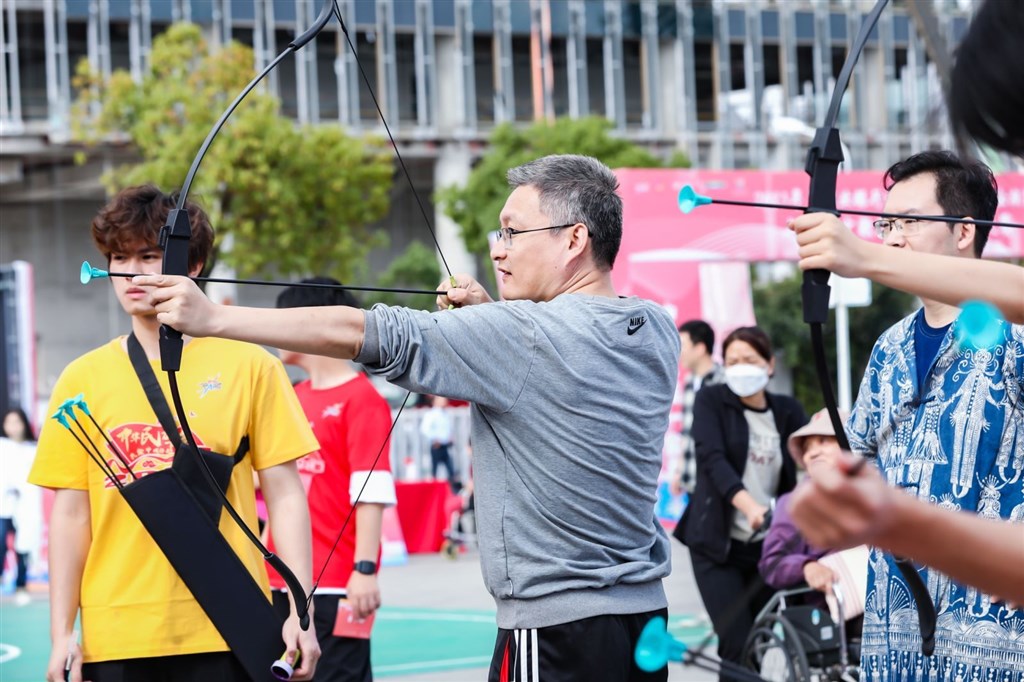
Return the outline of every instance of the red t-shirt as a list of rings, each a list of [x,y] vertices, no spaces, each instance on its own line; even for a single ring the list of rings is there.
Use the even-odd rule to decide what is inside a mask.
[[[391,412],[389,406],[365,375],[361,375],[338,386],[321,390],[314,389],[308,380],[295,385],[295,390],[321,449],[298,460],[297,467],[306,487],[312,528],[313,580],[319,574],[352,507],[351,500],[358,490],[350,492],[350,482],[354,473],[379,472],[390,474],[389,442],[386,438],[391,426]],[[356,522],[354,512],[320,581],[320,589],[344,589],[352,572],[356,537]],[[360,498],[361,502],[393,502],[393,492],[378,499],[371,484]],[[277,572],[268,566],[270,584],[275,589],[285,588],[285,584]],[[273,552],[272,537],[270,547]]]

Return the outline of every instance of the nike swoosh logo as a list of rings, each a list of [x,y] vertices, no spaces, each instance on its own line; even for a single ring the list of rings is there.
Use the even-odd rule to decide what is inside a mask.
[[[627,328],[627,334],[632,335],[636,333],[646,322],[646,317],[640,317],[638,318],[631,318],[631,319]]]

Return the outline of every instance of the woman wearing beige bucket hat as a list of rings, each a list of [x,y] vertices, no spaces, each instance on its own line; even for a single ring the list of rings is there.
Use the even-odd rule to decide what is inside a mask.
[[[762,556],[758,567],[767,584],[776,589],[791,588],[805,581],[812,588],[827,594],[836,579],[835,573],[819,561],[829,550],[815,548],[802,536],[790,517],[788,505],[791,492],[777,499],[771,526],[765,538]],[[841,453],[831,420],[826,410],[822,410],[812,416],[810,422],[792,434],[788,442],[789,451],[799,468],[809,471],[821,465],[834,466]],[[844,424],[849,414],[842,410],[840,414]]]

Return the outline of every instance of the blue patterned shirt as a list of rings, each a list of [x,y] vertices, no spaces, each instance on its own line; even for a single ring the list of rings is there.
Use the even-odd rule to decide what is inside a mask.
[[[889,482],[941,507],[972,512],[984,517],[1024,522],[1024,327],[1002,323],[1002,342],[991,348],[959,348],[955,341],[958,322],[954,323],[941,343],[923,387],[918,385],[914,340],[914,313],[887,330],[875,344],[847,429],[853,451],[874,459]],[[934,570],[919,570],[938,610],[935,655],[923,658],[915,603],[891,556],[871,549],[862,648],[862,680],[869,682],[933,681],[952,682],[1024,682],[1024,609],[1011,610],[978,590],[960,584]],[[935,529],[936,541],[941,542],[941,529]]]

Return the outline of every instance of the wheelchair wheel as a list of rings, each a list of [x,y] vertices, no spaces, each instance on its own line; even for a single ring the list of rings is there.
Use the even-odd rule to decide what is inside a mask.
[[[747,640],[742,658],[744,665],[770,682],[812,682],[808,661],[797,632],[786,620],[776,615],[764,615],[755,626]]]

